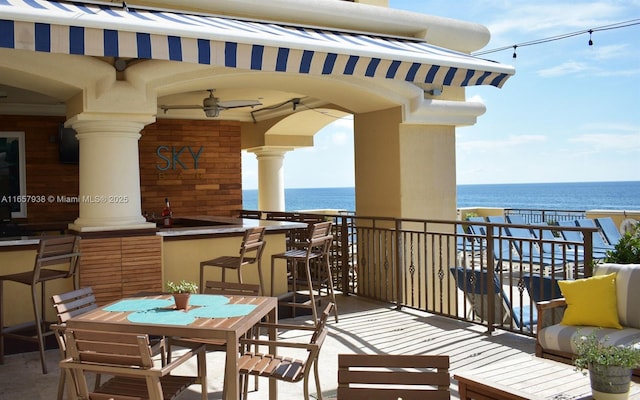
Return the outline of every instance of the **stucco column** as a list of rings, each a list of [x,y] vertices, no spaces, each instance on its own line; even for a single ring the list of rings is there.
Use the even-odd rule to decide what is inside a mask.
[[[401,108],[397,108],[363,114],[355,114],[354,119],[354,137],[356,184],[356,210],[359,215],[383,216],[400,218],[443,219],[451,220],[456,218],[456,168],[455,145],[455,125],[430,125],[415,123],[403,123]]]
[[[284,175],[283,168],[284,155],[292,149],[288,147],[268,147],[263,147],[248,149],[249,152],[253,152],[256,156],[258,161],[258,209],[266,211],[285,211]]]
[[[141,204],[138,143],[140,132],[148,121],[124,120],[120,119],[106,120],[80,120],[74,119],[67,122],[76,130],[79,141],[80,156],[79,177],[79,217],[68,227],[77,231],[95,231],[121,229],[138,229],[156,227],[151,223],[147,223],[141,213]]]

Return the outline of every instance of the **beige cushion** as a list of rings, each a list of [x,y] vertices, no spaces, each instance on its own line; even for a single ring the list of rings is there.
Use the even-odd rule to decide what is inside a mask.
[[[640,330],[631,328],[620,329],[587,327],[583,326],[570,326],[557,324],[541,329],[538,333],[538,340],[544,349],[548,350],[552,350],[575,354],[575,348],[574,339],[578,334],[581,336],[587,335],[595,329],[597,336],[602,339],[607,338],[606,343],[613,345],[633,345],[637,343],[640,337]]]
[[[599,264],[593,274],[597,276],[606,275],[615,272],[617,273],[616,280],[617,306],[619,323],[625,327],[640,329],[640,264]]]

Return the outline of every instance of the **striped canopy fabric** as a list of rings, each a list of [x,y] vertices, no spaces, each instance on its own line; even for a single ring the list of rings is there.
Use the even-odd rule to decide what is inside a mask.
[[[500,88],[515,71],[513,67],[431,45],[419,40],[297,26],[208,15],[197,15],[174,11],[143,9],[115,5],[41,0],[0,0],[0,48],[22,49],[42,52],[127,58],[168,60],[251,70],[317,75],[370,77],[447,86],[493,85]]]

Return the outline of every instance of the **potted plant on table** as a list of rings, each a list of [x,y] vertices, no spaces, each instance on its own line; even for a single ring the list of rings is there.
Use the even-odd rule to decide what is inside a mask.
[[[176,309],[183,310],[188,308],[189,299],[190,295],[198,292],[198,285],[194,282],[182,280],[179,282],[167,281],[167,288],[169,293],[173,294],[174,299],[176,307]]]
[[[629,395],[630,384],[632,369],[640,367],[640,347],[635,346],[617,346],[606,344],[607,338],[599,339],[596,330],[585,336],[579,335],[574,342],[576,346],[576,358],[574,362],[575,366],[585,374],[589,371],[593,397],[597,400],[612,400],[627,399]]]

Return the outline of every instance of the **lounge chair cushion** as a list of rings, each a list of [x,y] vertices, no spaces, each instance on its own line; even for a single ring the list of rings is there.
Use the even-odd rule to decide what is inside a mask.
[[[619,321],[618,314],[616,294],[616,272],[610,274],[595,276],[588,278],[571,281],[567,280],[558,282],[563,296],[567,303],[567,308],[561,321],[561,325],[577,326],[581,325],[621,329],[623,328]]]
[[[595,269],[594,275],[598,276],[605,275],[615,272],[617,273],[616,284],[617,308],[619,321],[623,326],[640,329],[640,291],[637,289],[640,288],[640,264],[599,264]]]

